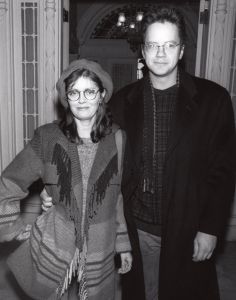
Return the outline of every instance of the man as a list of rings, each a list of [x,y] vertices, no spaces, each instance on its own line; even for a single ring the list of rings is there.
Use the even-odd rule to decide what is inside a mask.
[[[142,23],[143,33],[142,53],[149,73],[142,79],[123,88],[113,96],[110,105],[115,120],[126,132],[130,147],[126,152],[122,189],[125,200],[125,210],[133,251],[133,266],[131,272],[124,276],[124,299],[144,299],[142,292],[142,267],[139,246],[141,251],[143,267],[146,300],[219,300],[219,294],[214,259],[214,251],[218,240],[222,235],[233,195],[235,182],[235,133],[233,112],[230,97],[226,90],[213,82],[191,76],[180,69],[178,65],[184,53],[185,31],[183,16],[174,8],[160,6],[155,13],[150,13],[145,16]],[[137,228],[137,233],[133,221]]]

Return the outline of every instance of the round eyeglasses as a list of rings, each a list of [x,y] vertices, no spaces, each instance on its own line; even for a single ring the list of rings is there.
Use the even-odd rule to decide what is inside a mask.
[[[169,53],[175,50],[176,48],[176,47],[180,45],[180,43],[170,42],[166,42],[162,45],[157,44],[159,43],[153,42],[145,42],[144,45],[146,51],[151,53],[156,52],[160,50],[161,47],[163,52],[164,51],[165,53]]]
[[[79,91],[76,89],[72,89],[74,90],[69,90],[66,95],[67,95],[68,100],[72,102],[76,102],[77,101],[81,98],[80,93],[82,92],[86,100],[91,101],[95,100],[97,95],[99,91],[99,90],[90,89],[86,89],[83,91]]]

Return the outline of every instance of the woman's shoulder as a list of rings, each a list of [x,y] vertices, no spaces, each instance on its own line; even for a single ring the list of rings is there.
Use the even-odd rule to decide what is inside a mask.
[[[40,126],[35,130],[41,133],[54,133],[54,135],[57,131],[58,133],[61,132],[59,125],[59,122],[58,121],[54,121],[50,123],[48,123]]]
[[[63,138],[61,137],[65,137],[59,126],[59,122],[57,121],[53,121],[55,122],[45,124],[38,127],[35,131],[34,135],[34,139],[36,138],[41,139],[45,141],[54,141]]]

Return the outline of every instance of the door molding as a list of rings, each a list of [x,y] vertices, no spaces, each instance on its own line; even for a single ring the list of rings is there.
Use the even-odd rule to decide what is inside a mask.
[[[38,100],[36,106],[38,110],[34,112],[38,118],[38,122],[34,122],[34,127],[53,121],[57,116],[57,94],[55,84],[60,76],[62,59],[61,58],[62,46],[61,48],[62,0],[32,0],[28,1],[24,0],[0,0],[0,36],[1,40],[0,47],[0,170],[3,170],[24,146],[24,140],[29,138],[24,138],[24,129],[23,116],[24,112],[23,97],[23,88],[27,88],[24,82],[22,66],[26,59],[22,51],[22,40],[26,39],[25,35],[22,30],[22,20],[28,16],[22,16],[22,11],[27,5],[27,1],[31,6],[35,3],[34,9],[37,16],[37,42],[26,49],[30,52],[32,47],[36,47],[37,53],[37,61],[32,61],[35,66],[36,74],[34,80],[37,80]],[[31,133],[36,128],[29,128]],[[26,42],[25,47],[29,46]]]
[[[0,166],[1,170],[6,167],[6,166],[13,157],[15,153],[15,139],[14,130],[15,126],[14,122],[14,103],[13,98],[14,100],[13,71],[13,62],[12,58],[13,54],[12,39],[13,31],[11,26],[12,14],[12,3],[10,0],[0,1],[0,35],[1,39],[0,48]]]
[[[214,81],[227,88],[229,88],[229,72],[232,54],[232,40],[234,27],[236,6],[236,0],[211,0],[210,5],[210,12],[209,33],[207,54],[206,67],[206,72],[205,76],[206,78]]]

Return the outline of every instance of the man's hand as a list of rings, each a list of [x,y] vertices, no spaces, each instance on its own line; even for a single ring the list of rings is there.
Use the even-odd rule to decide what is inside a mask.
[[[132,256],[130,252],[126,252],[124,253],[120,253],[121,259],[121,268],[118,269],[118,273],[120,274],[124,274],[130,271],[130,270],[132,266]]]
[[[201,232],[197,232],[196,236],[194,240],[194,244],[193,261],[197,262],[207,260],[205,259],[210,259],[214,250],[216,246],[217,241],[217,237],[213,235],[208,234]]]
[[[42,204],[41,206],[43,211],[47,211],[53,204],[52,201],[52,197],[49,196],[45,188],[44,188],[40,195],[40,196],[42,199]]]

